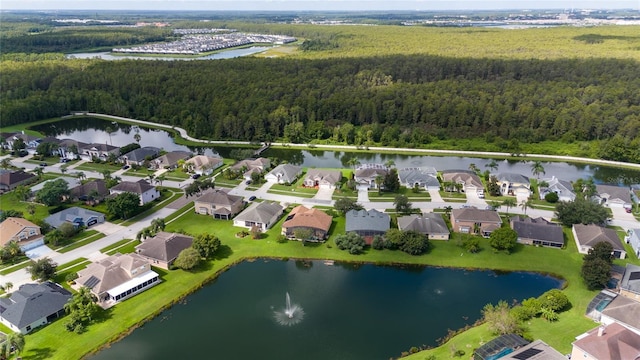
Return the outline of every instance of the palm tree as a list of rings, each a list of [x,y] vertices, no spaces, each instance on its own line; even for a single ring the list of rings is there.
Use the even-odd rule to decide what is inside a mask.
[[[506,198],[502,203],[502,205],[506,207],[507,217],[509,214],[509,208],[515,207],[517,204],[515,199],[511,198]]]
[[[387,168],[390,168],[395,166],[395,161],[391,159],[387,160],[384,164]]]
[[[488,164],[485,164],[485,167],[489,168],[489,169],[494,171],[498,169],[499,165],[495,160],[496,159],[492,159]]]
[[[110,143],[112,146],[111,132],[112,134],[113,130],[110,126],[107,126],[105,129],[105,130],[108,134],[110,139]]]
[[[139,144],[141,139],[141,135],[139,133],[135,133],[137,134],[134,134],[134,140]]]
[[[545,171],[541,161],[540,161],[537,160],[532,163],[531,168],[532,174],[538,178],[539,180],[539,174],[545,174]]]
[[[6,284],[5,282],[4,288],[8,293],[13,287],[14,286],[12,282],[7,282]]]
[[[23,334],[19,333],[10,332],[7,336],[5,341],[3,345],[3,355],[5,359],[8,359],[11,355],[13,353],[19,354],[24,348],[25,344],[25,340]]]
[[[32,203],[28,203],[26,207],[27,212],[31,215],[34,215],[36,210],[35,205]]]
[[[475,163],[471,163],[469,166],[469,170],[472,171],[477,174],[478,172],[479,174],[480,169],[477,167]]]
[[[384,181],[384,179],[381,175],[377,175],[374,180],[378,190],[378,194],[382,193],[381,192],[382,185]]]
[[[106,169],[102,171],[102,173],[104,180],[107,180],[111,178],[111,171],[107,169]]]
[[[451,207],[453,206],[445,206],[444,209],[445,213],[447,217],[450,217],[451,212],[453,208]]]
[[[86,176],[84,172],[80,171],[79,172],[75,172],[77,173],[75,174],[78,179],[82,180],[86,179]]]
[[[357,158],[353,157],[355,158],[350,158],[347,162],[348,165],[353,167],[355,169],[356,166],[360,165],[360,161]]]
[[[154,173],[150,173],[148,174],[149,182],[149,183],[153,183],[154,177],[155,179],[155,175]]]
[[[0,161],[0,166],[2,169],[6,169],[10,167],[11,165],[11,163],[9,159],[7,158],[5,158]]]
[[[164,181],[166,180],[166,176],[163,174],[160,175],[155,178],[156,183],[159,183],[161,187],[163,182]]]
[[[39,180],[40,180],[44,171],[41,167],[38,167],[33,170],[33,171],[36,175],[38,179]]]
[[[533,204],[531,200],[526,200],[520,204],[520,206],[522,209],[525,215],[526,215],[527,209],[532,207],[532,203]]]

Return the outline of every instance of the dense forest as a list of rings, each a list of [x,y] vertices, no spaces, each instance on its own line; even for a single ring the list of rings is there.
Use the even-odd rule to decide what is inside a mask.
[[[0,116],[3,126],[64,115],[72,111],[84,110],[142,119],[184,127],[195,137],[214,139],[273,140],[301,143],[330,141],[357,145],[424,146],[436,139],[480,138],[500,149],[517,152],[519,144],[555,140],[567,143],[578,141],[600,141],[598,157],[640,163],[640,62],[634,58],[591,58],[517,59],[419,54],[363,55],[369,47],[362,45],[360,56],[334,56],[365,34],[375,35],[378,29],[352,30],[305,27],[307,38],[296,55],[286,58],[242,58],[220,61],[140,61],[66,60],[56,56],[3,54]],[[591,29],[579,35],[570,28],[561,34],[584,37],[573,40],[586,46],[594,36]],[[377,40],[391,43],[395,33],[405,30],[395,26]],[[618,41],[598,34],[607,44]],[[525,38],[532,33],[508,34]],[[372,40],[360,38],[360,44],[370,44]],[[504,52],[517,45],[504,45]],[[627,35],[617,34],[614,38],[625,39]],[[485,36],[485,30],[478,30],[478,36]],[[467,33],[453,32],[462,38]]]

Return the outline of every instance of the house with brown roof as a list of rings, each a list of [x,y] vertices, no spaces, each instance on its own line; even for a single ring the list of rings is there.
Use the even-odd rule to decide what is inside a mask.
[[[303,183],[305,187],[314,187],[330,189],[334,189],[337,183],[339,183],[342,179],[342,173],[337,170],[315,169],[308,169]]]
[[[7,217],[0,225],[0,247],[3,247],[11,241],[18,243],[23,250],[29,249],[43,244],[43,237],[39,226],[23,218],[13,217]]]
[[[230,169],[232,171],[238,171],[243,172],[243,178],[247,180],[251,180],[251,174],[256,173],[261,174],[271,167],[271,160],[261,157],[256,159],[245,159],[238,162],[231,166]]]
[[[119,147],[106,144],[96,143],[92,143],[86,145],[80,149],[79,148],[81,158],[85,160],[92,160],[93,158],[97,158],[101,160],[104,160],[108,158],[111,153],[115,156],[118,156],[120,152],[120,148]]]
[[[70,189],[70,196],[73,200],[88,201],[101,201],[109,194],[109,190],[107,189],[106,184],[103,179],[95,179],[79,185]]]
[[[137,253],[125,254],[118,253],[93,263],[89,264],[86,268],[79,271],[74,288],[78,289],[83,286],[87,287],[97,297],[99,305],[105,308],[111,307],[117,303],[135,295],[159,283],[159,275],[151,269],[149,261]]]
[[[201,175],[209,175],[216,169],[223,165],[223,159],[218,157],[214,157],[202,155],[196,155],[185,161],[184,167],[187,171]]]
[[[222,189],[214,189],[206,192],[195,200],[194,203],[195,212],[199,214],[210,215],[217,219],[229,220],[243,209],[244,205],[243,197],[241,196],[231,195],[226,191]]]
[[[31,183],[37,179],[36,175],[22,171],[0,170],[0,193],[8,191],[15,189],[18,185],[26,185]]]
[[[282,226],[282,234],[288,238],[307,241],[315,241],[317,242],[326,240],[330,228],[332,223],[332,217],[324,212],[314,208],[307,208],[301,205],[294,208],[288,215]],[[301,229],[311,231],[311,236],[307,239],[298,239],[296,236],[296,232]]]
[[[136,253],[149,261],[151,265],[165,269],[170,269],[173,263],[177,258],[181,251],[192,246],[193,237],[177,233],[159,232],[155,236],[147,238],[134,248]]]
[[[626,258],[626,251],[615,230],[606,228],[592,224],[587,225],[581,224],[576,224],[572,226],[572,231],[579,253],[583,254],[587,254],[589,250],[599,242],[607,242],[611,244],[613,248],[613,256],[622,259]]]
[[[177,168],[179,160],[185,160],[189,159],[192,155],[192,153],[185,151],[171,151],[154,159],[150,161],[149,166],[153,169],[173,169]]]
[[[475,192],[484,188],[483,184],[481,180],[475,172],[464,170],[444,170],[442,174],[443,183],[461,184],[463,192],[472,191],[470,192]]]
[[[624,359],[635,360],[640,353],[640,336],[619,324],[615,323],[606,326],[600,326],[578,336],[572,345],[571,359],[598,360],[620,360]]]
[[[537,218],[533,218],[518,216],[513,216],[510,221],[510,226],[518,235],[517,241],[522,244],[557,248],[562,248],[564,245],[564,237],[561,225],[550,222],[541,217]]]
[[[115,195],[126,192],[132,193],[137,195],[140,199],[140,205],[143,205],[160,198],[160,193],[155,186],[151,185],[143,179],[136,182],[127,181],[123,181],[118,184],[110,189],[110,194]]]
[[[502,226],[502,221],[497,211],[491,210],[485,210],[473,208],[452,209],[450,217],[453,232],[457,232],[471,234],[475,233],[482,236],[487,237],[495,230]]]

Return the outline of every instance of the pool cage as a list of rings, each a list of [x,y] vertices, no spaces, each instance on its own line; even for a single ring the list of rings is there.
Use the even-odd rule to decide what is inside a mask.
[[[474,360],[496,360],[508,354],[521,347],[529,344],[529,342],[520,336],[515,334],[506,334],[494,339],[478,348],[474,353]]]

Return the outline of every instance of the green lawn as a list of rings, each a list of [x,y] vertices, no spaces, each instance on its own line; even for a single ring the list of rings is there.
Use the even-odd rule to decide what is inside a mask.
[[[108,255],[113,255],[117,253],[125,254],[126,253],[133,253],[135,250],[135,246],[139,245],[141,243],[139,240],[129,239],[125,239],[120,242],[118,242],[119,246],[113,247],[109,250],[105,252]]]
[[[87,230],[78,234],[67,241],[68,245],[64,245],[64,246],[55,250],[60,253],[65,253],[86,245],[90,243],[105,237],[105,235],[95,230]]]
[[[397,195],[404,195],[408,197],[410,201],[430,201],[431,199],[429,192],[423,190],[417,193],[414,192],[413,189],[409,189],[405,187],[401,187],[398,191],[393,193],[384,191],[380,192],[376,190],[372,190],[368,192],[369,199],[372,201],[394,201]]]
[[[152,207],[133,217],[121,223],[122,226],[128,226],[166,206],[179,198],[184,194],[181,190],[169,188],[162,188],[158,187],[161,193],[161,197],[157,200],[152,203],[153,205]]]
[[[32,261],[25,256],[24,256],[17,260],[15,261],[21,261],[18,263],[12,264],[2,268],[1,272],[0,270],[0,275],[6,275],[21,269],[25,268],[33,263],[32,262]]]
[[[121,166],[108,164],[106,163],[98,163],[88,162],[79,165],[73,169],[70,170],[73,171],[81,171],[79,170],[95,171],[101,173],[105,170],[108,170],[112,172],[112,173],[116,171],[121,170]]]

